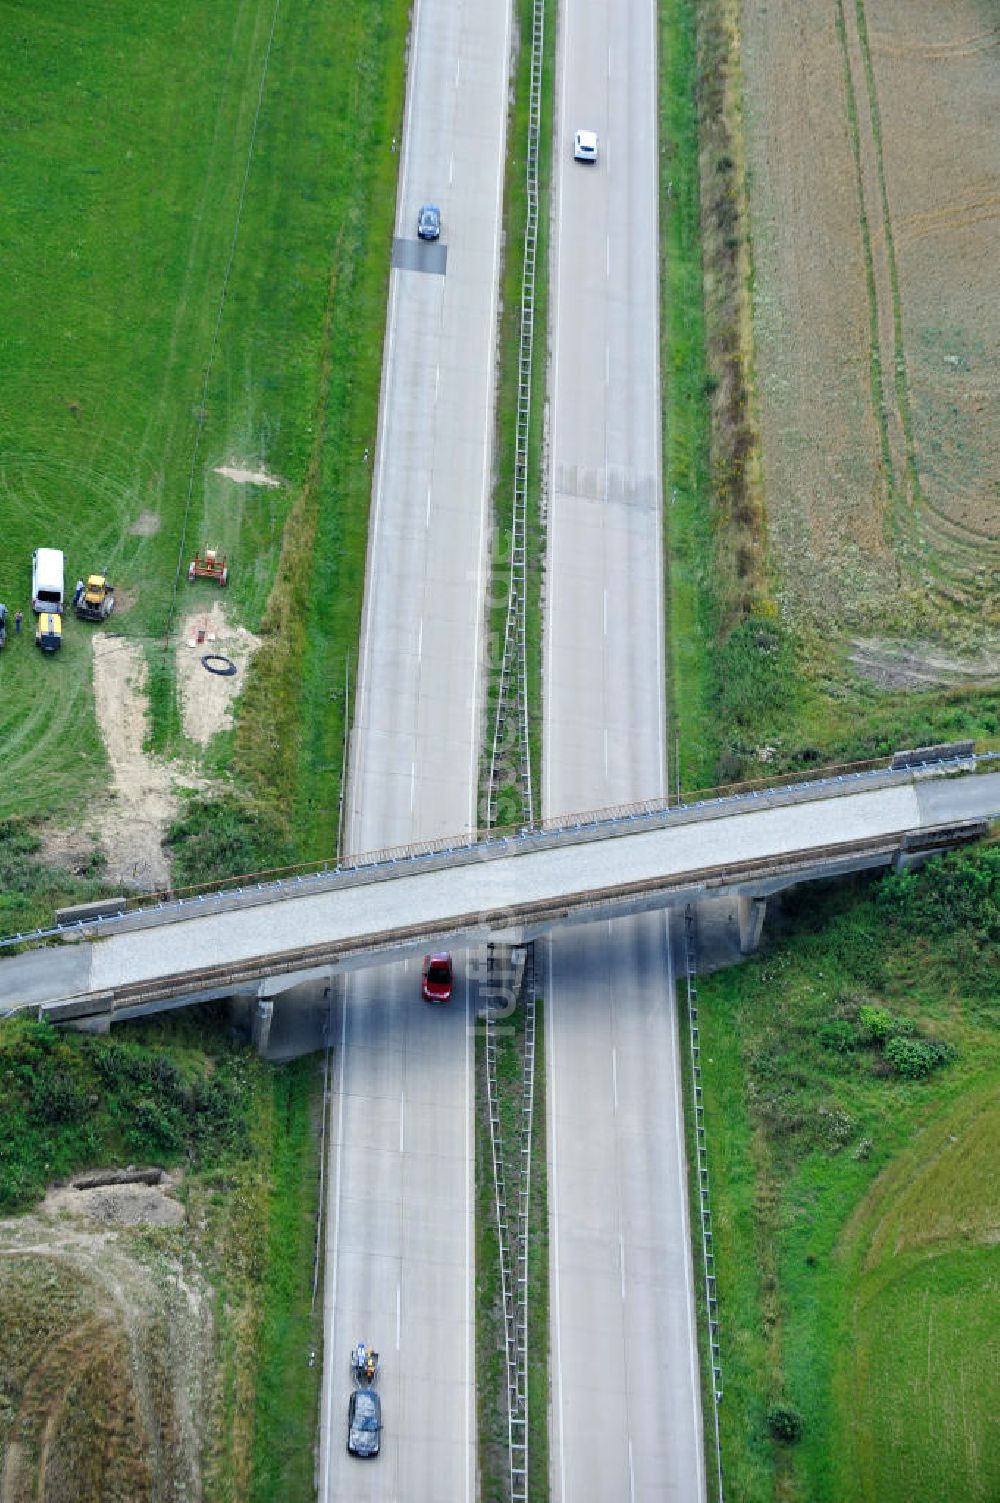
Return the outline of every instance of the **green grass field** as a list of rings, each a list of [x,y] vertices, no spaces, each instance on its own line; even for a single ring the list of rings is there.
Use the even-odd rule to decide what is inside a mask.
[[[1000,1302],[1000,1186],[997,1173],[997,1145],[1000,1140],[1000,1099],[995,1084],[984,1093],[972,1094],[945,1113],[894,1161],[857,1208],[836,1251],[854,1293],[846,1311],[848,1335],[834,1368],[834,1391],[840,1428],[847,1442],[838,1467],[845,1484],[861,1499],[903,1500],[948,1497],[956,1479],[962,1479],[961,1496],[982,1503],[996,1496],[1000,1483],[1000,1440],[995,1423],[1000,1342],[996,1311]]]
[[[292,731],[290,764],[297,784],[334,760],[293,733],[304,700],[313,705],[343,679],[343,655],[354,647],[365,549],[368,481],[359,464],[376,409],[396,163],[390,144],[402,103],[406,6],[359,0],[349,15],[323,7],[277,7],[272,0],[208,0],[193,9],[102,0],[80,12],[49,0],[30,6],[14,1],[0,19],[0,132],[5,189],[0,415],[0,507],[6,542],[0,562],[0,600],[27,609],[33,547],[62,546],[69,577],[106,568],[120,591],[115,628],[146,642],[156,669],[165,633],[176,627],[177,610],[215,599],[215,585],[186,585],[186,560],[199,547],[215,545],[229,552],[232,581],[226,603],[236,619],[257,627],[273,587],[289,508],[304,501],[310,524],[295,537],[298,656],[264,681],[265,710]],[[0,812],[68,813],[105,778],[104,755],[94,721],[86,629],[73,620],[60,655],[44,661],[26,633],[0,656],[0,736],[6,756]],[[238,770],[293,811],[297,791],[262,759],[246,753]],[[235,486],[212,471],[232,459],[265,467],[285,482],[280,489]],[[174,734],[169,687],[156,682],[154,743],[169,751]],[[311,609],[322,655],[303,666],[305,618]],[[313,738],[327,716],[309,718]]]
[[[728,1491],[748,1503],[777,1499],[807,1503],[932,1503],[947,1497],[990,1499],[1000,1491],[1000,1453],[993,1420],[1000,1405],[1000,1309],[996,1297],[1000,1191],[995,1148],[1000,1120],[996,983],[1000,958],[1000,866],[995,850],[949,860],[915,877],[814,890],[794,897],[760,959],[703,981],[700,991],[701,1040],[720,1298],[725,1396],[719,1411]],[[958,1051],[951,1063],[918,1080],[901,1077],[858,1021],[865,1007],[883,1007],[905,1028],[950,1044]],[[792,1446],[772,1439],[767,1413],[774,1404],[788,1404],[802,1416],[802,1438]]]

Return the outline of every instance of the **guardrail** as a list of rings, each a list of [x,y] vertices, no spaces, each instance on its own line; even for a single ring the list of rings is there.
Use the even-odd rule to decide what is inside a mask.
[[[530,1174],[533,1124],[536,1003],[534,973],[534,948],[530,945],[525,948],[525,961],[519,988],[526,1011],[522,1063],[520,1118],[514,1174],[517,1211],[512,1235],[510,1206],[514,1197],[508,1193],[497,1067],[497,1012],[489,1007],[485,1015],[485,1050],[487,1094],[504,1319],[510,1496],[511,1503],[528,1503],[528,1253],[530,1201]],[[487,993],[500,994],[514,1002],[504,986],[495,986],[496,945],[487,944]]]
[[[529,730],[526,639],[527,555],[526,522],[534,336],[534,317],[539,208],[538,166],[540,139],[542,70],[544,41],[544,0],[534,0],[530,62],[529,113],[525,166],[527,207],[523,254],[520,319],[519,356],[511,530],[511,556],[507,606],[496,715],[487,786],[487,827],[494,827],[502,773],[501,760],[506,751],[508,719],[516,719],[517,762],[516,777],[520,787],[523,818],[529,822],[533,819],[533,798]]]
[[[48,926],[0,937],[0,949],[85,934],[97,936],[148,918],[152,921],[210,911],[236,900],[268,901],[361,881],[379,880],[399,875],[401,868],[432,870],[469,861],[496,859],[562,844],[565,838],[612,838],[644,827],[653,828],[727,815],[742,810],[858,793],[863,786],[891,786],[912,782],[918,777],[972,771],[1000,761],[1000,751],[940,759],[894,770],[889,758],[809,776],[753,785],[736,785],[725,791],[707,790],[705,796],[691,795],[676,803],[663,798],[548,819],[510,831],[500,831],[478,838],[465,834],[357,854],[342,864],[326,862],[251,875],[204,888],[130,897],[124,914]]]
[[[697,1180],[708,1345],[712,1377],[714,1437],[717,1483],[717,1503],[724,1503],[723,1478],[718,1408],[723,1396],[723,1385],[713,1235],[711,1216],[706,1129],[702,1096],[697,998],[697,956],[694,912],[689,906],[685,915],[685,971],[687,1016],[694,1114]]]

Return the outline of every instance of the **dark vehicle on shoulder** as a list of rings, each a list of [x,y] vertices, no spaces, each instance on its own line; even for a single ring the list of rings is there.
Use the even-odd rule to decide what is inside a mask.
[[[363,1458],[373,1458],[379,1454],[382,1424],[380,1397],[372,1388],[357,1388],[352,1391],[349,1403],[347,1449],[350,1454]]]

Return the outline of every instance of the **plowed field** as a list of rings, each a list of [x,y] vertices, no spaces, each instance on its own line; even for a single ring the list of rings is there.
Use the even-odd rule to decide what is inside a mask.
[[[938,632],[972,642],[1000,635],[1000,159],[995,103],[1000,75],[1000,12],[993,0],[908,0],[743,0],[743,62],[754,262],[757,392],[771,540],[787,607],[797,622],[905,633]]]

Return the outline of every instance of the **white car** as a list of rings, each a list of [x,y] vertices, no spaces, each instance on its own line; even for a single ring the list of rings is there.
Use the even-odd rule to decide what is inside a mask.
[[[583,129],[576,131],[574,143],[574,156],[576,160],[585,162],[596,163],[598,156],[598,137],[596,132],[590,130]]]

